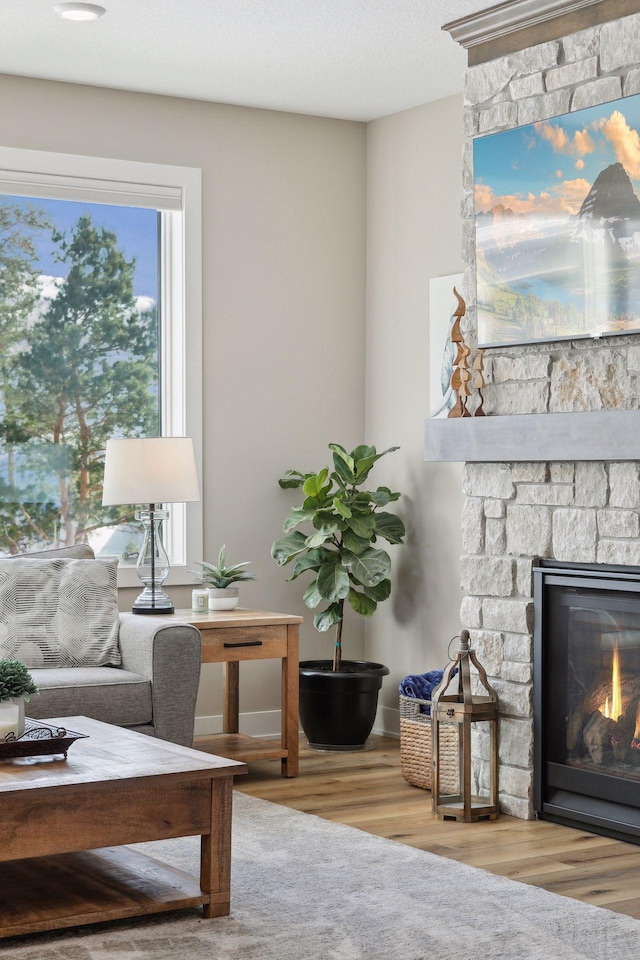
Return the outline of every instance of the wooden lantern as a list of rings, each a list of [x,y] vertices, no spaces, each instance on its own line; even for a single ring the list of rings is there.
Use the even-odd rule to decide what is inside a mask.
[[[498,706],[497,694],[489,684],[484,670],[470,646],[469,631],[463,630],[460,635],[459,646],[454,659],[444,671],[443,679],[432,695],[432,742],[433,774],[432,797],[433,811],[439,819],[451,819],[466,822],[497,818],[498,814],[498,740],[497,736]],[[472,794],[471,753],[473,724],[488,724],[490,737],[490,787],[488,796],[477,796]],[[450,749],[452,738],[444,735],[443,725],[456,725],[458,731],[457,754],[458,778],[458,793],[445,792],[444,781],[452,779],[443,775],[443,748]],[[473,696],[471,692],[470,662],[476,667],[481,685],[487,695]],[[447,693],[452,680],[457,682],[457,693]]]

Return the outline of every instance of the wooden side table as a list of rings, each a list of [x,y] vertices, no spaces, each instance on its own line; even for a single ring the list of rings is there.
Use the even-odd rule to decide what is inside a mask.
[[[298,772],[298,752],[299,626],[303,618],[298,616],[238,608],[231,611],[216,611],[205,613],[195,613],[187,609],[178,610],[172,615],[164,616],[165,620],[175,619],[195,625],[202,634],[202,663],[223,663],[223,733],[210,738],[216,753],[222,756],[245,762],[267,759],[281,759],[282,776],[295,777]],[[239,733],[239,665],[241,661],[278,658],[282,660],[282,684],[281,688],[282,722],[280,742],[254,738]]]

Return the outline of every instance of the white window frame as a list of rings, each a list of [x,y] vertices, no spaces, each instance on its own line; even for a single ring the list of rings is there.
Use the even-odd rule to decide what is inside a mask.
[[[202,227],[201,170],[196,168],[0,147],[0,194],[139,206],[162,211],[160,251],[161,269],[160,321],[162,344],[161,356],[163,391],[162,434],[168,436],[188,436],[193,439],[202,498]],[[172,561],[167,585],[192,583],[194,578],[190,571],[203,555],[203,511],[201,502],[169,505],[172,520],[167,525],[166,542]],[[118,586],[123,587],[141,586],[134,567],[121,567],[118,572]]]

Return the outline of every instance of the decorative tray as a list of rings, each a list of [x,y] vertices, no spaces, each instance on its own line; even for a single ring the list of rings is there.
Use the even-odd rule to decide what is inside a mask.
[[[16,738],[9,734],[10,739],[6,738],[0,740],[0,761],[24,757],[34,757],[48,755],[63,754],[66,760],[69,747],[78,739],[85,738],[87,735],[69,730],[63,727],[50,725],[43,721],[35,721],[25,717],[25,731],[22,737]]]

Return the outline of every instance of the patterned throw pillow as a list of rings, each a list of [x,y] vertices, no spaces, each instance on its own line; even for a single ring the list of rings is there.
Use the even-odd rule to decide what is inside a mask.
[[[29,668],[42,668],[120,665],[121,661],[118,639],[119,620],[117,596],[117,561],[58,559],[38,559],[16,557],[0,561],[0,657],[20,659]]]

